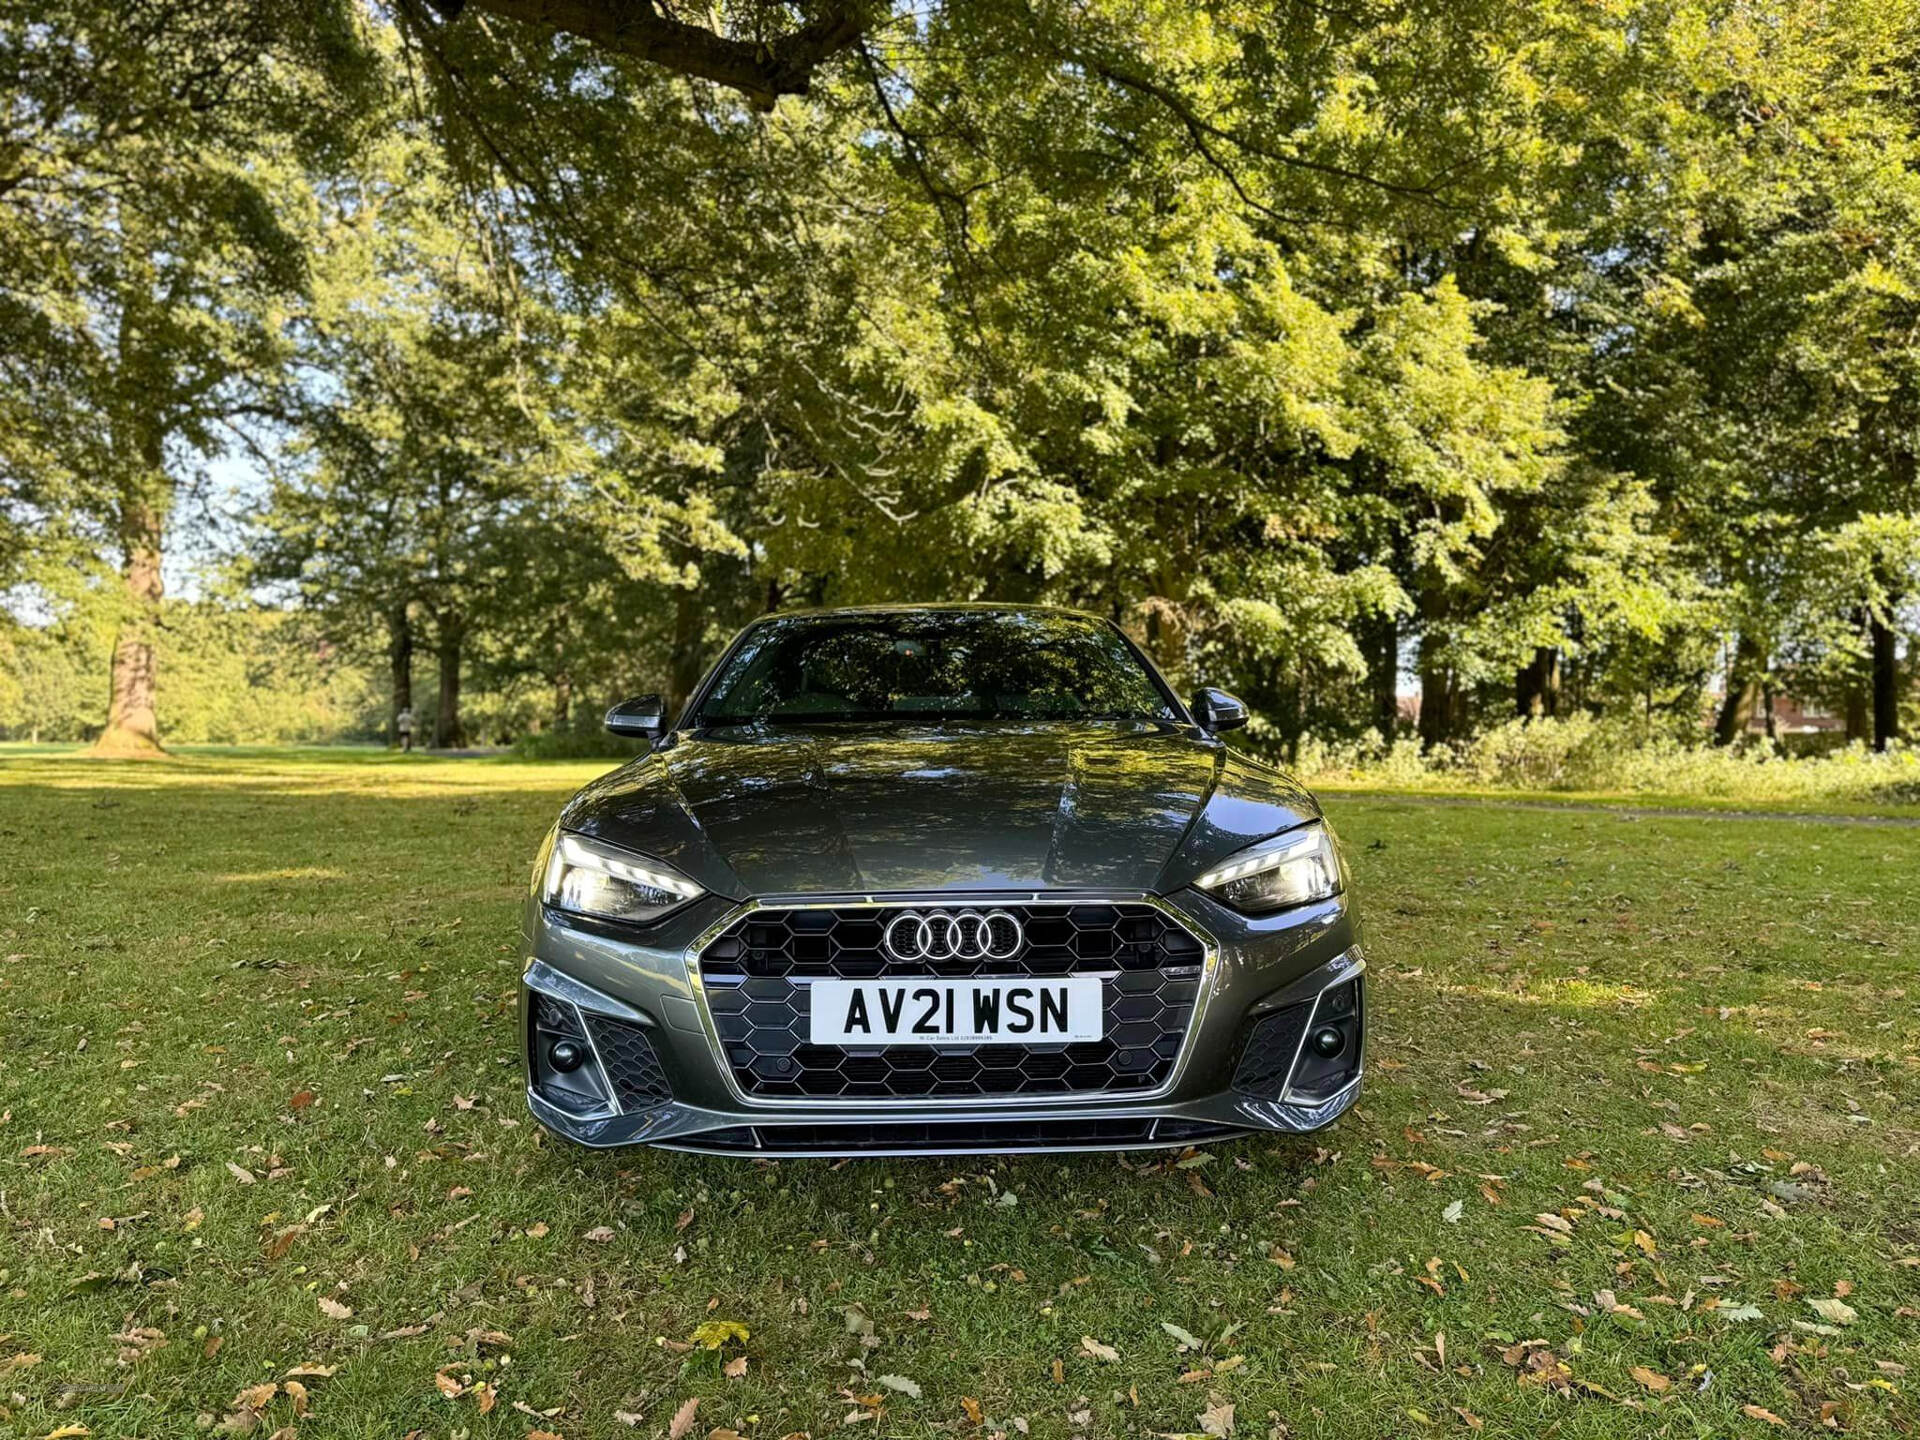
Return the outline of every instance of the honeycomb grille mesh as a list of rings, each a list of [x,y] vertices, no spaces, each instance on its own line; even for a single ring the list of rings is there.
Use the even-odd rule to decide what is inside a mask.
[[[671,1090],[656,1051],[640,1027],[611,1017],[592,1015],[587,1020],[593,1043],[623,1112],[645,1108],[671,1099]]]
[[[1312,1002],[1302,1002],[1282,1009],[1260,1019],[1248,1031],[1231,1085],[1236,1091],[1262,1098],[1278,1099],[1283,1092],[1312,1008]]]
[[[940,1098],[1146,1092],[1167,1082],[1185,1039],[1200,981],[1205,952],[1201,942],[1150,904],[1125,903],[1004,905],[1023,922],[1025,943],[1012,957],[899,961],[882,950],[883,925],[898,909],[874,906],[762,910],[744,917],[706,947],[700,961],[705,995],[728,1061],[743,1092],[758,1097],[806,1099]],[[1104,979],[1105,1015],[1102,1040],[1066,1044],[855,1047],[822,1046],[809,1043],[810,980],[823,978],[1098,975]]]

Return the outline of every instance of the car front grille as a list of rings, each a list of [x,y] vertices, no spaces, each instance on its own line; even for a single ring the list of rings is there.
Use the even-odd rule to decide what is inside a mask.
[[[993,906],[1016,914],[1025,929],[1024,944],[1011,957],[899,961],[882,949],[884,927],[901,907],[863,906],[768,908],[742,916],[703,949],[699,961],[703,990],[728,1064],[743,1093],[755,1097],[812,1100],[930,1099],[1152,1092],[1169,1080],[1189,1028],[1206,956],[1202,942],[1155,906],[1142,902],[1035,903]],[[1006,1044],[869,1048],[812,1045],[809,1041],[810,984],[820,978],[864,979],[889,977],[1098,976],[1104,981],[1105,1017],[1102,1040],[1050,1045]]]

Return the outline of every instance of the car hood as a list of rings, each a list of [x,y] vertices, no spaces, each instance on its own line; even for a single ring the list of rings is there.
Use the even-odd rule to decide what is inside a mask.
[[[568,805],[561,825],[667,861],[715,893],[738,899],[765,895],[967,892],[1071,888],[1169,893],[1235,849],[1318,816],[1313,800],[1287,776],[1235,754],[1218,741],[1189,729],[1130,723],[1048,724],[998,723],[934,728],[850,724],[738,728],[688,733],[587,788]]]

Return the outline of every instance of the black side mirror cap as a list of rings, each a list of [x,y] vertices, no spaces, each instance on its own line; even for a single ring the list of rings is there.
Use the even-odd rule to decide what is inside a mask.
[[[627,699],[612,707],[605,716],[604,725],[609,732],[618,736],[651,740],[658,739],[667,729],[664,700],[658,694],[650,694]]]
[[[1225,691],[1214,687],[1202,687],[1194,693],[1191,709],[1198,724],[1210,733],[1245,727],[1250,717],[1248,707],[1236,697]]]

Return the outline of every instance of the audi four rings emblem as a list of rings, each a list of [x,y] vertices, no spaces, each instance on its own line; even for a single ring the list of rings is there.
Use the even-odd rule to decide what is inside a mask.
[[[986,911],[972,910],[918,912],[907,910],[893,918],[886,927],[882,939],[888,954],[901,961],[961,959],[1009,959],[1018,953],[1025,939],[1020,919],[1003,909]]]

